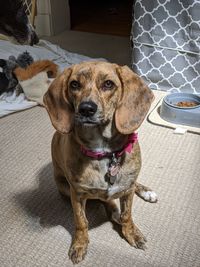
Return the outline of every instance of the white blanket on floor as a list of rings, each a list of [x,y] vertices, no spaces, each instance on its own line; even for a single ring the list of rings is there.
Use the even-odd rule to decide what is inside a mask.
[[[28,101],[25,97],[26,96],[22,93],[18,96],[16,96],[16,92],[15,91],[12,93],[4,93],[1,95],[0,96],[0,117],[2,117],[9,114],[14,112],[19,111],[30,108],[37,105],[37,103],[32,101]]]
[[[94,60],[92,58],[74,53],[69,52],[56,45],[44,40],[40,40],[38,44],[34,46],[24,45],[20,45],[14,44],[8,41],[0,40],[0,59],[7,59],[12,55],[16,57],[23,52],[28,51],[35,61],[38,60],[47,59],[51,60],[58,65],[61,71],[65,68],[73,64],[79,63],[83,61],[90,61]],[[14,112],[32,107],[38,104],[35,102],[29,101],[28,102],[23,93],[18,96],[16,96],[15,92],[12,94],[4,94],[0,96],[0,117],[7,115]],[[103,59],[95,59],[97,60],[105,60]]]

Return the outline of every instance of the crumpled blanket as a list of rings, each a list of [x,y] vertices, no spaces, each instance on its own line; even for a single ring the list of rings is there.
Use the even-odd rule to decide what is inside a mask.
[[[19,94],[21,95],[16,96],[16,92],[15,91],[12,93],[4,93],[1,95],[0,96],[0,117],[2,117],[9,114],[14,112],[19,111],[33,107],[38,105],[37,102],[29,101],[28,101],[23,93]]]

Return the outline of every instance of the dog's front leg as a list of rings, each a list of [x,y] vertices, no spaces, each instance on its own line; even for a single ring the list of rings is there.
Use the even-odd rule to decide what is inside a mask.
[[[132,217],[132,208],[133,196],[135,192],[135,187],[133,190],[122,197],[120,198],[121,216],[120,218],[122,226],[122,232],[124,236],[131,246],[133,246],[137,248],[144,249],[146,248],[145,244],[146,240],[142,233],[141,232],[133,222]]]
[[[75,235],[72,242],[69,252],[69,256],[72,261],[74,264],[78,263],[83,260],[86,254],[89,241],[88,232],[88,222],[85,213],[85,209],[86,199],[84,199],[78,196],[77,195],[73,188],[70,188],[70,193],[74,216],[76,230],[75,228]]]

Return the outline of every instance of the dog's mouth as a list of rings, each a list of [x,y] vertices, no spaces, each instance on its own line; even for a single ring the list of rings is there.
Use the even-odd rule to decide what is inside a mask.
[[[5,24],[2,28],[1,26],[1,33],[5,35],[6,36],[11,37],[18,43],[23,45],[27,44],[32,46],[33,45],[38,43],[39,42],[39,38],[30,24],[25,25],[17,24],[19,28],[17,28],[17,27],[13,29],[10,25]]]
[[[33,45],[38,43],[39,41],[39,39],[37,35],[34,30],[33,30],[29,27],[28,27],[26,32],[22,33],[23,32],[16,32],[16,34],[14,36],[18,43],[23,44],[27,44],[33,46]]]
[[[105,124],[105,121],[101,118],[96,118],[81,116],[80,114],[76,114],[75,117],[75,124],[77,125],[81,125],[85,127],[94,127],[100,125]]]

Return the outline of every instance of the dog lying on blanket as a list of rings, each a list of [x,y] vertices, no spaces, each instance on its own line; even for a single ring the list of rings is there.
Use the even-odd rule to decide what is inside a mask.
[[[33,28],[29,22],[23,5],[22,0],[0,0],[0,34],[2,34],[12,40],[14,40],[21,44],[28,44],[32,45],[37,44],[39,40]]]
[[[123,235],[130,245],[144,250],[146,239],[133,222],[131,213],[133,197],[135,193],[147,201],[156,203],[157,199],[156,194],[148,188],[136,182],[141,166],[141,154],[136,131],[144,119],[149,109],[154,96],[150,89],[145,85],[141,79],[126,66],[121,67],[117,65],[104,62],[86,62],[69,67],[53,81],[44,97],[44,103],[56,132],[52,141],[52,156],[55,180],[59,191],[63,194],[70,196],[74,213],[75,233],[69,253],[72,262],[77,263],[84,259],[89,241],[88,232],[88,224],[85,212],[86,199],[99,199],[103,201],[112,215],[112,219],[121,225]],[[120,213],[115,201],[118,197],[120,201]]]

